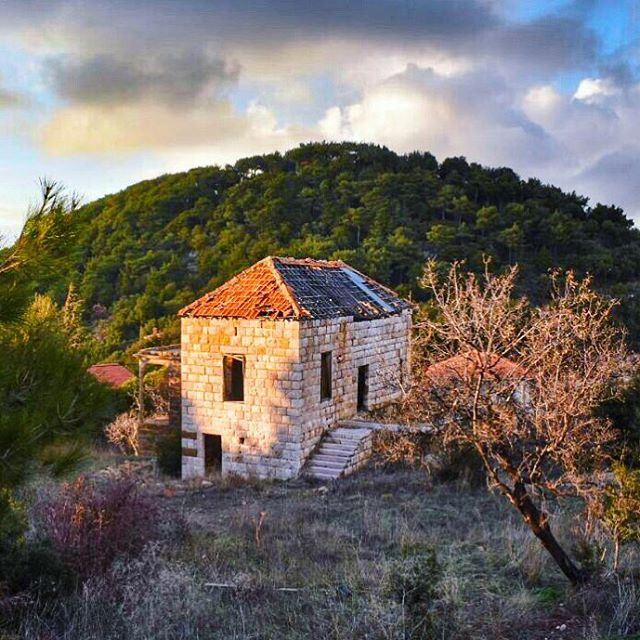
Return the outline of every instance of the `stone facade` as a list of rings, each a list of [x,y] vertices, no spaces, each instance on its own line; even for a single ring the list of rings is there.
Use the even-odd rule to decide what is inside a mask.
[[[299,425],[302,444],[302,453],[305,460],[324,432],[342,420],[353,418],[357,412],[357,385],[358,367],[369,364],[368,378],[367,409],[375,409],[399,398],[402,379],[408,376],[410,351],[411,313],[406,311],[401,314],[378,319],[357,322],[350,318],[345,318],[305,321],[300,323],[300,357],[303,367],[303,420]],[[320,400],[320,360],[322,352],[332,352],[332,398],[325,400]]]
[[[400,382],[409,373],[411,312],[406,309],[400,313],[374,319],[357,321],[350,317],[302,320],[183,317],[181,345],[183,478],[205,474],[204,434],[221,436],[222,472],[284,479],[297,476],[309,454],[326,430],[357,413],[358,366],[368,365],[366,409],[373,409],[396,399],[400,392]],[[223,394],[224,382],[223,359],[226,354],[244,358],[244,401],[225,400]],[[321,353],[331,353],[331,398],[321,399]]]

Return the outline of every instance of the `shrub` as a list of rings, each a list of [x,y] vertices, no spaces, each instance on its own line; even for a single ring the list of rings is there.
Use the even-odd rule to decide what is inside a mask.
[[[133,411],[129,411],[118,415],[105,427],[105,434],[108,441],[118,447],[122,453],[127,454],[139,455],[140,443],[140,422],[137,413]]]
[[[485,480],[485,474],[482,463],[478,455],[470,447],[454,446],[444,447],[429,434],[416,431],[404,430],[396,432],[381,430],[375,433],[373,444],[375,454],[383,464],[399,464],[415,467],[420,467],[425,469],[441,482],[456,480],[473,487],[480,486]]]
[[[25,534],[27,527],[27,519],[24,505],[13,497],[7,490],[0,491],[0,605],[4,604],[10,608],[12,602],[20,600],[20,594],[28,592],[41,598],[57,594],[68,585],[67,575],[58,557],[46,543],[28,540]]]
[[[118,557],[132,557],[138,555],[149,541],[156,539],[160,534],[160,513],[152,499],[139,491],[133,479],[127,478],[98,483],[82,477],[72,483],[66,484],[55,493],[40,500],[34,508],[35,525],[46,537],[65,565],[70,568],[82,579],[104,573]]]
[[[441,462],[436,475],[438,480],[442,482],[446,482],[454,480],[462,483],[470,487],[479,487],[486,481],[486,475],[481,460],[477,453],[469,447],[453,446],[445,449],[441,458]]]
[[[180,477],[181,473],[181,434],[179,430],[174,429],[165,435],[158,437],[156,441],[156,452],[158,465],[161,472],[167,475],[175,477]]]
[[[411,625],[416,629],[427,631],[431,626],[431,609],[438,592],[438,586],[442,576],[442,570],[437,560],[435,551],[431,548],[420,545],[416,547],[404,547],[401,558],[392,563],[385,580],[384,589],[385,594],[404,606]]]
[[[633,541],[640,541],[640,470],[629,468],[619,462],[613,466],[615,482],[607,488],[605,495],[604,522],[611,534],[614,544],[614,569],[618,568],[620,549],[621,545]]]
[[[24,534],[26,527],[26,520],[23,507],[7,489],[0,490],[0,599],[4,591],[11,590],[12,577],[16,559],[24,545]]]
[[[373,446],[374,452],[384,464],[401,464],[418,467],[429,467],[432,460],[432,439],[430,435],[408,430],[395,432],[385,430],[381,430],[374,433]]]

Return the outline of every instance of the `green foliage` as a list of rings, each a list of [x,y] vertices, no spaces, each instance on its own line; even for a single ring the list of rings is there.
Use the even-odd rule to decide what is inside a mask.
[[[73,348],[59,311],[48,297],[38,296],[34,301],[19,324],[0,325],[0,349],[4,357],[0,360],[0,404],[3,409],[0,415],[0,450],[9,452],[0,459],[0,486],[9,487],[18,485],[39,465],[44,465],[57,474],[63,473],[82,458],[82,438],[89,434],[105,419],[109,401],[109,392],[85,371],[81,353]]]
[[[384,589],[386,595],[405,607],[411,626],[424,632],[428,630],[431,622],[430,615],[434,600],[438,593],[439,583],[442,577],[442,569],[439,564],[434,549],[420,545],[407,546],[403,545],[401,558],[392,563],[387,574]]]
[[[620,545],[633,541],[640,541],[640,470],[631,469],[619,463],[613,466],[615,483],[607,488],[605,498],[604,522],[612,534],[615,545],[615,565],[617,565]]]
[[[181,434],[179,430],[175,429],[165,435],[158,437],[156,441],[156,451],[157,461],[160,471],[167,475],[175,477],[180,477],[181,473],[181,462],[182,458],[181,445]]]
[[[630,466],[640,467],[640,373],[636,372],[633,378],[626,386],[622,394],[604,403],[600,410],[603,416],[608,418],[621,434],[623,439],[625,449],[624,456],[624,462]]]
[[[16,545],[22,544],[24,541],[23,535],[26,528],[26,518],[23,505],[18,501],[8,489],[0,489],[0,551],[0,562],[4,561],[9,554],[9,547]]]
[[[57,594],[67,583],[65,573],[59,559],[52,551],[48,545],[40,541],[27,540],[25,534],[27,527],[27,517],[23,503],[16,499],[8,489],[0,489],[0,596],[7,592],[11,594],[20,593],[27,590],[41,598]]]
[[[38,287],[59,283],[59,273],[68,264],[69,256],[68,252],[74,232],[73,220],[78,203],[76,196],[67,196],[61,184],[43,178],[40,182],[41,197],[39,205],[29,208],[26,221],[20,235],[11,247],[3,247],[0,236],[0,322],[18,320]]]
[[[176,337],[175,313],[182,306],[268,254],[340,258],[418,301],[425,298],[416,283],[427,255],[443,262],[465,258],[470,269],[482,269],[482,254],[491,255],[497,270],[517,261],[521,265],[523,293],[540,300],[548,267],[556,266],[594,274],[597,285],[608,290],[616,287],[624,302],[620,313],[635,333],[638,315],[627,309],[634,304],[634,284],[640,269],[640,235],[620,209],[599,205],[589,209],[586,199],[533,180],[523,181],[509,168],[489,169],[461,158],[448,158],[439,165],[430,153],[399,156],[380,146],[349,143],[305,144],[282,155],[277,153],[243,159],[232,166],[200,168],[143,182],[82,207],[74,217],[72,256],[62,277],[50,286],[52,292],[65,292],[72,281],[84,303],[84,317],[102,341],[103,356],[121,351],[156,326],[167,332],[167,341]]]
[[[556,585],[551,585],[534,589],[533,593],[538,603],[547,607],[554,607],[561,601],[564,596],[564,591]]]

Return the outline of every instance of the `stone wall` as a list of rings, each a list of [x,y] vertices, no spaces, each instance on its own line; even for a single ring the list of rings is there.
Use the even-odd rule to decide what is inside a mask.
[[[181,333],[182,409],[183,450],[182,467],[183,478],[204,475],[204,451],[203,434],[216,434],[222,437],[222,472],[265,477],[285,478],[297,476],[303,461],[298,427],[302,402],[302,367],[299,363],[299,323],[292,321],[248,320],[193,318],[183,318]],[[245,355],[244,402],[223,401],[223,355]]]
[[[401,315],[369,321],[354,322],[351,318],[303,321],[182,318],[181,359],[182,383],[183,477],[204,475],[204,433],[222,436],[222,472],[280,478],[295,477],[325,430],[356,414],[358,366],[369,364],[368,408],[376,408],[397,398],[399,394],[399,378],[408,376],[411,315],[408,311]],[[223,401],[223,355],[243,355],[245,359],[244,402]],[[332,351],[332,398],[320,400],[321,352]]]
[[[306,321],[301,323],[300,336],[300,355],[304,370],[303,385],[303,421],[301,425],[303,455],[305,459],[318,442],[323,433],[341,420],[352,418],[357,413],[357,383],[358,367],[369,364],[368,396],[367,409],[374,409],[399,398],[401,380],[409,375],[411,312],[407,311],[401,315],[367,321],[354,322],[351,318]],[[320,398],[321,352],[332,351],[332,398],[325,400]]]

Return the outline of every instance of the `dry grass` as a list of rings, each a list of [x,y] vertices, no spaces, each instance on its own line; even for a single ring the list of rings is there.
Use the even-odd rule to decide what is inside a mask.
[[[506,504],[483,488],[471,489],[458,483],[430,484],[423,472],[370,470],[325,489],[300,481],[284,484],[221,480],[212,487],[162,499],[189,519],[193,531],[189,543],[150,546],[138,560],[115,565],[109,575],[86,583],[80,591],[54,602],[33,606],[22,620],[18,637],[77,640],[206,638],[241,639],[363,638],[393,640],[416,638],[457,639],[586,639],[629,637],[640,630],[640,587],[635,581],[607,581],[575,594]],[[411,576],[406,599],[392,595],[387,585],[399,583],[398,572]],[[420,563],[433,551],[437,555],[437,570]],[[210,587],[210,583],[225,583],[234,588]],[[410,573],[414,566],[426,566],[424,572]],[[279,587],[296,588],[300,591],[278,591]]]

